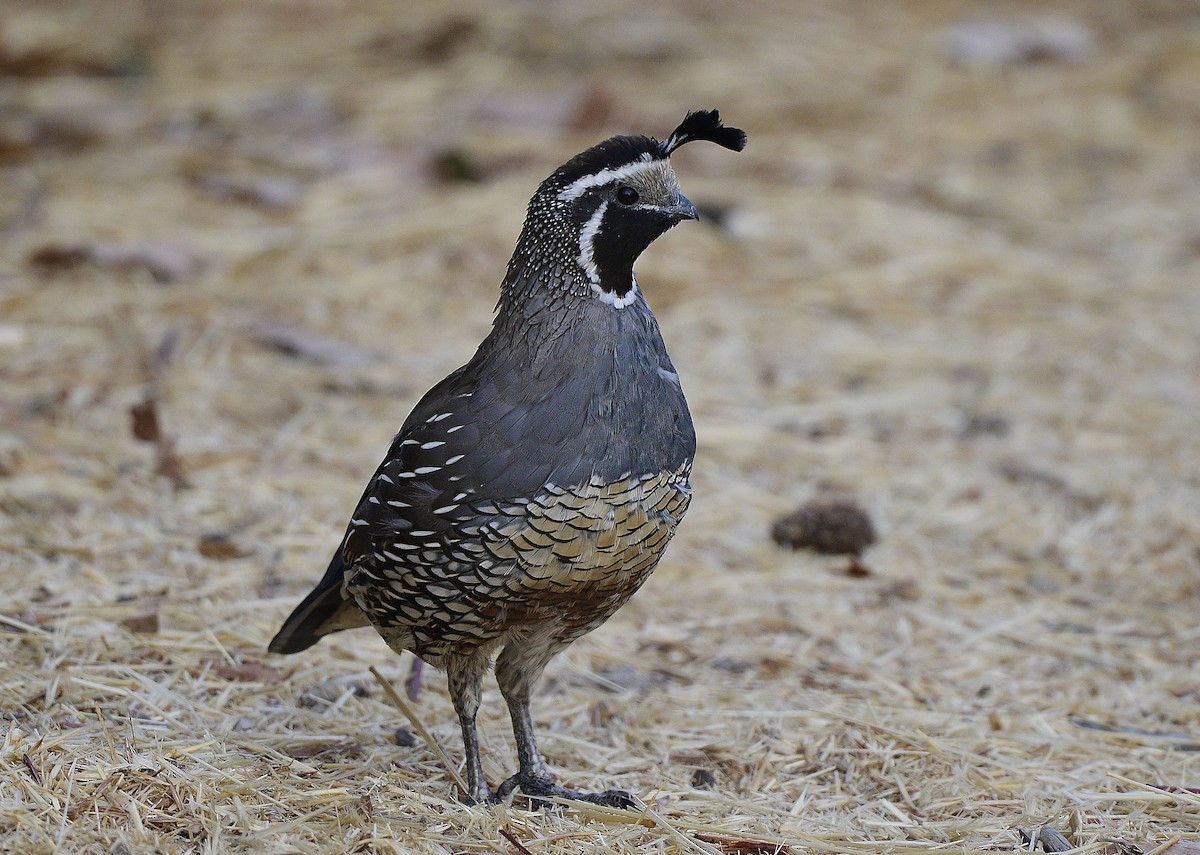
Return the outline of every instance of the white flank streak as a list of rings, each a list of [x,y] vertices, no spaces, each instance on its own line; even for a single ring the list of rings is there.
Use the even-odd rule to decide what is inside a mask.
[[[591,188],[604,185],[612,181],[627,177],[645,170],[653,162],[650,153],[643,153],[638,161],[619,167],[606,169],[581,177],[559,192],[558,199],[564,201],[570,201],[578,197]]]
[[[436,448],[446,444],[444,441],[433,441],[429,442],[422,443],[420,447],[424,450],[428,450]]]

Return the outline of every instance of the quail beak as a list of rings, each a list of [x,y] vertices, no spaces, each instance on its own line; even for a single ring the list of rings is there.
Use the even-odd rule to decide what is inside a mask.
[[[676,197],[671,206],[665,210],[676,222],[689,219],[692,220],[699,220],[700,216],[694,204],[686,197],[681,194],[676,194]]]

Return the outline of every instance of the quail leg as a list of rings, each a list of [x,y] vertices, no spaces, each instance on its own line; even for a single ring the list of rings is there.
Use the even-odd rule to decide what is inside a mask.
[[[482,676],[487,662],[479,663],[477,657],[461,656],[452,658],[447,664],[448,689],[459,720],[463,740],[468,792],[462,794],[463,801],[469,804],[486,804],[493,798],[483,775],[476,722],[476,717],[480,701]]]
[[[502,783],[496,792],[495,801],[501,801],[516,789],[532,800],[543,798],[559,798],[583,801],[616,808],[633,808],[635,804],[629,793],[619,790],[609,790],[594,793],[573,790],[554,783],[537,747],[529,706],[530,688],[545,666],[544,660],[530,675],[529,662],[514,662],[507,647],[497,661],[496,670],[497,681],[510,711],[520,767],[520,771]]]

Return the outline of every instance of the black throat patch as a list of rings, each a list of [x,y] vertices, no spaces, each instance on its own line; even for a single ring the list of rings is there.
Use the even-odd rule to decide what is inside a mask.
[[[642,252],[658,237],[675,223],[648,211],[620,207],[609,202],[602,202],[589,220],[583,225],[580,235],[580,265],[590,280],[601,292],[612,294],[618,299],[625,298],[634,287],[633,265]]]

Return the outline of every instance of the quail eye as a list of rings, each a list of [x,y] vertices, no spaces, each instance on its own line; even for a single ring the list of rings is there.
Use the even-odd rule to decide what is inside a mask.
[[[631,187],[627,186],[620,186],[616,192],[616,199],[621,205],[629,206],[635,204],[639,201],[640,197],[637,191]]]

